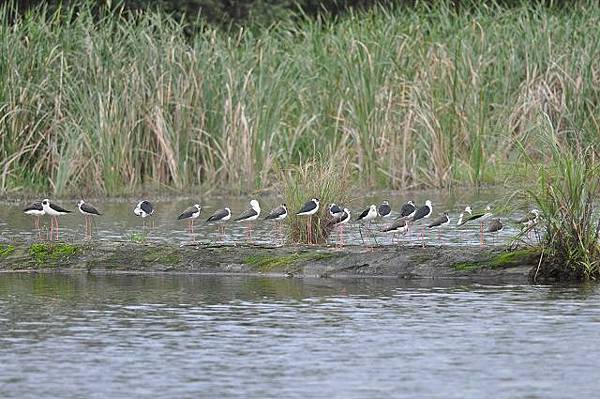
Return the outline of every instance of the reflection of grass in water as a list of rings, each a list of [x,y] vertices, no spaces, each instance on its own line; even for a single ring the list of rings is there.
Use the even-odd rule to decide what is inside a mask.
[[[306,296],[305,292],[306,288],[300,279],[268,278],[249,277],[242,280],[235,288],[235,296],[243,298],[262,298],[266,297],[302,299]]]
[[[68,294],[70,296],[74,293],[75,287],[73,279],[69,276],[59,276],[51,274],[46,274],[42,273],[35,276],[31,282],[31,290],[34,294],[47,296],[48,295],[53,295],[64,296]]]

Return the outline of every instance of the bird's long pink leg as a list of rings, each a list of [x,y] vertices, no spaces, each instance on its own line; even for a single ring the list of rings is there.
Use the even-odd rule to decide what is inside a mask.
[[[480,245],[483,246],[484,246],[484,242],[483,229],[483,221],[481,221],[480,224]]]
[[[284,245],[285,243],[285,235],[284,226],[283,222],[280,222],[280,227],[279,225],[281,241],[281,245]]]

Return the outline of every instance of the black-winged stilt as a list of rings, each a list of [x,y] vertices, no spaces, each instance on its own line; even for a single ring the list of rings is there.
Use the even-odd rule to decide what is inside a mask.
[[[195,204],[190,207],[184,210],[177,218],[177,220],[188,220],[188,230],[193,236],[194,232],[194,222],[201,214],[202,209],[199,204]]]
[[[93,217],[103,215],[94,207],[82,200],[77,201],[77,206],[80,212],[80,213],[84,215],[85,227],[85,235],[88,239],[92,237],[92,231]]]
[[[451,220],[447,212],[444,212],[444,213],[432,221],[427,227],[429,229],[446,226],[449,225]],[[441,233],[438,230],[438,241],[440,238]]]
[[[399,218],[409,218],[413,217],[416,210],[416,206],[412,200],[409,200],[407,203],[403,204],[400,210],[400,213]]]
[[[367,208],[362,211],[356,219],[356,221],[369,222],[370,222],[375,219],[378,215],[377,211],[377,207],[373,204]]]
[[[23,210],[23,212],[27,215],[33,216],[35,217],[34,222],[34,227],[38,232],[38,236],[40,232],[40,217],[44,215],[45,213],[41,202],[34,202]]]
[[[378,215],[379,217],[383,219],[387,218],[391,216],[391,206],[390,206],[388,201],[384,200],[379,206],[377,209]]]
[[[472,211],[471,207],[467,205],[464,210],[459,216],[457,220],[457,225],[460,226],[466,222],[466,219],[470,217],[472,215]]]
[[[426,200],[425,205],[417,209],[414,214],[412,218],[412,222],[415,222],[419,220],[428,218],[431,216],[432,210],[432,204],[430,200]]]
[[[342,214],[344,212],[343,209],[334,203],[333,203],[328,206],[328,212],[331,218],[334,219],[338,216]]]
[[[306,202],[302,207],[296,214],[298,216],[308,216],[307,225],[307,239],[309,244],[313,244],[312,227],[312,216],[318,212],[320,204],[319,199],[315,198],[310,199],[312,200]]]
[[[483,225],[485,220],[489,219],[492,215],[491,208],[488,204],[483,212],[472,213],[471,208],[467,206],[465,209],[465,214],[459,221],[458,225],[461,226],[467,223],[472,221],[479,220],[480,222],[480,242],[483,246],[484,240],[483,234],[484,232]],[[469,213],[469,216],[466,216],[466,213]]]
[[[282,204],[275,208],[270,211],[268,215],[263,219],[265,220],[278,221],[283,221],[288,215],[288,209],[286,204],[282,202]],[[280,234],[282,238],[282,242],[283,242],[285,238],[282,230],[281,230],[283,226],[281,223],[278,223],[280,230]]]
[[[383,227],[381,231],[384,232],[389,232],[393,233],[392,242],[394,245],[396,234],[400,233],[404,234],[408,231],[409,227],[409,223],[407,219],[405,218],[401,218],[397,219],[390,225]]]
[[[56,231],[56,240],[60,239],[59,238],[59,228],[58,217],[71,213],[71,211],[65,209],[56,204],[52,203],[47,199],[42,200],[42,206],[45,213],[51,217],[50,236],[52,238],[52,232],[55,227]]]
[[[146,223],[145,219],[153,215],[155,210],[153,206],[150,202],[146,200],[141,200],[136,206],[133,211],[135,215],[142,218],[143,222],[143,227],[145,228],[146,227]]]
[[[257,200],[254,199],[250,201],[250,207],[239,215],[234,221],[241,222],[251,222],[257,220],[260,215],[261,209],[259,204]],[[247,230],[247,234],[249,239],[251,239],[252,228],[250,224]]]
[[[500,219],[501,218],[493,218],[488,225],[487,229],[484,231],[487,233],[494,233],[494,243],[495,245],[496,236],[497,236],[499,232],[503,230],[503,225]]]
[[[347,208],[342,209],[338,207],[342,212],[336,212],[332,219],[333,225],[338,226],[338,242],[340,243],[340,247],[344,245],[344,226],[350,221],[351,215],[349,209]]]
[[[459,221],[456,224],[460,226],[472,221],[479,220],[482,222],[488,219],[492,216],[491,208],[488,204],[485,209],[485,210],[481,212],[473,213],[470,207],[468,205],[465,209],[465,212],[459,217]]]
[[[362,233],[362,223],[367,222],[371,223],[378,215],[377,209],[376,205],[372,204],[370,206],[362,211],[356,219],[357,222],[359,222],[359,231],[363,245],[365,242]],[[370,228],[369,230],[376,244],[377,244],[376,239]]]
[[[430,217],[432,213],[432,204],[430,200],[426,200],[425,205],[417,209],[412,217],[411,221],[414,223],[415,222],[422,219],[426,219]],[[422,244],[424,247],[425,243],[425,239],[424,228],[422,228]]]
[[[283,220],[288,216],[288,212],[287,205],[284,203],[271,210],[268,215],[263,219],[266,220],[270,220],[279,221]]]
[[[231,209],[228,207],[224,207],[226,208],[219,209],[212,214],[207,220],[207,222],[215,223],[219,223],[219,230],[222,236],[224,233],[224,225],[223,223],[231,219],[232,214]]]

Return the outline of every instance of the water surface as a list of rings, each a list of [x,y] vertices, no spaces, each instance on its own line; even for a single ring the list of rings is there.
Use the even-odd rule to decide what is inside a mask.
[[[548,398],[595,397],[600,387],[597,372],[600,361],[600,290],[597,286],[575,288],[526,286],[435,285],[395,280],[267,279],[250,277],[0,274],[0,398],[7,398],[265,398],[372,398],[395,397],[457,398]]]

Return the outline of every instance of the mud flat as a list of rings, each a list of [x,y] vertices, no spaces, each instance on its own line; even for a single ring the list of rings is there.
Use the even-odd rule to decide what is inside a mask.
[[[459,279],[476,282],[511,284],[524,284],[530,282],[536,270],[539,259],[538,251],[534,249],[524,249],[508,252],[498,248],[414,247],[392,246],[371,248],[352,246],[343,248],[296,246],[276,247],[254,246],[219,246],[202,244],[181,246],[160,244],[112,243],[75,244],[67,243],[44,243],[22,244],[0,243],[0,272],[80,272],[103,273],[182,273],[205,274],[240,274],[270,276],[339,278],[350,277],[424,279]]]

